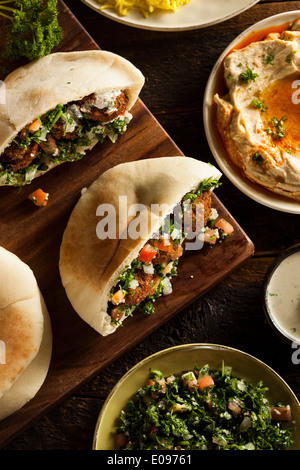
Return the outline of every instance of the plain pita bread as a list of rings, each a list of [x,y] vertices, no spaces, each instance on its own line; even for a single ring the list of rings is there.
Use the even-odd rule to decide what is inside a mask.
[[[1,360],[0,367],[0,420],[16,411],[20,408],[36,394],[44,381],[49,367],[52,349],[52,336],[50,320],[46,306],[39,289],[34,275],[31,269],[14,254],[0,247],[0,282],[1,286],[0,297],[0,334],[1,346],[4,350],[5,361]]]
[[[111,318],[106,312],[111,289],[116,283],[116,279],[137,256],[144,244],[159,227],[163,218],[172,212],[185,194],[198,188],[201,181],[211,178],[219,180],[221,173],[214,166],[186,157],[163,157],[136,161],[117,165],[104,173],[82,194],[73,211],[66,227],[61,245],[59,266],[62,282],[72,306],[79,316],[103,336],[113,333],[119,325],[111,322]],[[118,230],[120,218],[135,204],[142,204],[147,210],[148,225],[138,239],[127,237],[122,239]],[[104,208],[106,203],[115,207],[117,232],[115,239],[109,238],[99,239],[96,231],[99,220],[99,207]],[[126,197],[126,208],[119,207],[119,196]],[[153,213],[154,204],[164,208],[158,216]],[[135,216],[130,216],[126,227],[127,229]]]

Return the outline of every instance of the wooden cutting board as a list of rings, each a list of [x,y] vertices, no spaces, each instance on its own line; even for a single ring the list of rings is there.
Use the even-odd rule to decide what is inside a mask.
[[[60,280],[58,265],[60,242],[69,217],[83,187],[87,187],[104,171],[119,163],[145,158],[182,155],[180,150],[158,123],[139,98],[132,111],[133,118],[125,134],[114,144],[107,142],[98,145],[80,161],[75,163],[65,163],[36,180],[30,185],[21,189],[6,187],[0,188],[0,245],[18,255],[34,272],[50,313],[53,332],[53,355],[47,379],[38,394],[18,412],[0,422],[0,447],[4,445],[22,429],[43,413],[56,405],[70,394],[80,385],[90,379],[165,322],[177,314],[180,323],[180,311],[215,285],[254,253],[253,244],[214,194],[213,205],[235,228],[234,236],[211,248],[204,248],[198,252],[189,252],[180,260],[179,274],[174,280],[174,290],[172,295],[158,300],[156,304],[156,313],[148,317],[141,314],[128,319],[113,335],[103,338],[81,320],[72,308],[66,296]],[[60,1],[60,23],[64,30],[64,38],[58,49],[62,51],[99,49],[96,44],[64,4]],[[38,208],[29,201],[28,195],[41,186],[49,195],[49,204],[44,208]]]

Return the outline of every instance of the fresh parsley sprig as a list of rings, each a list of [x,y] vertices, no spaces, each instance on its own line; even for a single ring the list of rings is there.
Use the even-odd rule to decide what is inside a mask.
[[[268,109],[264,102],[257,99],[253,99],[251,102],[251,105],[258,109],[262,112],[264,112]]]
[[[265,128],[265,132],[266,131],[268,135],[272,136],[272,137],[280,139],[285,137],[285,134],[283,126],[283,122],[287,120],[287,116],[283,116],[280,120],[277,120],[274,116],[272,119],[270,122],[270,123],[272,126],[272,128],[269,127]]]
[[[26,58],[32,61],[36,60],[50,53],[54,47],[61,42],[63,35],[62,29],[58,22],[57,0],[48,0],[44,3],[43,0],[2,0],[0,3],[0,15],[10,20],[10,24],[6,27],[6,40],[5,49],[2,55],[11,60],[17,60],[21,58]]]
[[[256,78],[260,75],[252,71],[252,70],[248,65],[246,69],[246,70],[247,71],[240,74],[240,79],[245,82],[248,83],[250,83],[250,81],[256,82]]]

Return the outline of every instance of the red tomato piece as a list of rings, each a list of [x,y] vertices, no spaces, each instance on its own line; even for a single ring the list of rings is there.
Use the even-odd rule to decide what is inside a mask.
[[[149,244],[146,244],[142,249],[139,254],[138,259],[143,262],[147,264],[151,263],[151,262],[155,256],[156,256],[157,252],[156,248],[155,248]]]

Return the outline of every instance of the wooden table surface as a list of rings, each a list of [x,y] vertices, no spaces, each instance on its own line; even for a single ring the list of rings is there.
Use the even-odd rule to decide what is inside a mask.
[[[262,284],[266,271],[277,255],[290,246],[300,242],[300,230],[299,215],[286,214],[260,205],[240,192],[224,175],[223,184],[217,191],[218,197],[255,244],[255,255],[227,278],[182,312],[157,330],[89,382],[80,387],[75,393],[24,430],[5,446],[2,450],[91,450],[93,435],[99,413],[104,402],[110,391],[127,370],[145,357],[162,349],[185,343],[207,342],[226,345],[242,350],[265,362],[282,376],[300,400],[300,366],[292,362],[292,348],[274,333],[265,321],[261,300]],[[103,17],[77,0],[64,0],[67,5],[101,49],[112,51],[132,61],[145,74],[146,82],[140,96],[144,103],[185,155],[214,163],[204,133],[202,115],[202,103],[205,86],[213,65],[226,46],[239,34],[254,23],[269,16],[282,12],[300,9],[300,1],[261,1],[249,10],[230,20],[209,28],[182,32],[156,32],[131,28]]]

